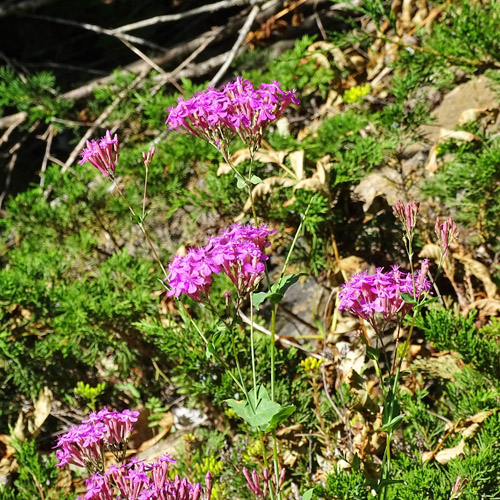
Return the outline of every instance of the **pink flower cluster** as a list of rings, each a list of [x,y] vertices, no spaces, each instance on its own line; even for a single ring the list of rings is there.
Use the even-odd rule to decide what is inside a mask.
[[[267,237],[276,231],[268,229],[266,225],[258,226],[235,224],[222,232],[220,236],[210,238],[209,242],[206,246],[190,249],[185,256],[175,256],[169,266],[167,279],[170,289],[167,295],[177,297],[183,293],[196,300],[200,300],[207,296],[211,286],[213,274],[224,273],[231,279],[240,295],[252,290],[260,280],[265,267],[263,262],[269,259],[264,250],[270,245]]]
[[[87,141],[87,146],[81,154],[82,158],[78,163],[83,165],[87,160],[93,165],[105,176],[114,175],[115,170],[118,159],[118,137],[116,133],[112,138],[110,131],[107,129],[105,136],[100,139],[96,140]]]
[[[449,244],[454,241],[458,239],[459,234],[458,229],[452,218],[447,219],[445,222],[441,223],[439,217],[437,217],[435,225],[435,232],[438,237],[441,246],[443,250],[443,259],[447,255],[449,248]]]
[[[401,272],[398,266],[393,266],[390,272],[383,272],[382,268],[377,269],[374,275],[369,275],[365,272],[354,275],[348,282],[344,284],[339,294],[339,310],[348,310],[364,319],[377,329],[377,316],[381,316],[386,320],[393,320],[399,315],[404,316],[412,309],[413,305],[404,301],[400,294],[407,293],[417,299],[430,289],[430,283],[426,276],[429,264],[426,259],[422,263],[421,270],[415,273],[414,279],[410,273]]]
[[[177,105],[168,109],[169,114],[165,124],[171,129],[178,129],[182,132],[189,133],[203,138],[215,146],[224,153],[230,140],[237,133],[251,151],[255,151],[260,145],[263,133],[267,126],[279,117],[291,102],[296,104],[300,103],[294,90],[288,91],[282,90],[279,82],[275,81],[269,84],[263,83],[258,89],[254,89],[253,83],[238,76],[235,81],[227,84],[219,90],[211,88],[193,95],[190,99],[185,100],[180,98]]]
[[[210,472],[205,479],[207,487],[203,492],[200,483],[190,484],[188,480],[177,475],[173,480],[169,479],[168,474],[169,464],[176,461],[166,454],[149,463],[136,459],[132,459],[122,465],[111,465],[105,473],[95,473],[86,480],[86,494],[77,500],[118,500],[122,499],[133,500],[210,500],[212,486]]]
[[[261,479],[257,471],[253,470],[251,474],[246,467],[243,467],[242,472],[247,482],[246,485],[250,492],[257,496],[259,498],[265,498],[268,492],[269,484],[274,493],[271,497],[275,496],[280,491],[284,481],[286,471],[285,469],[281,469],[278,479],[278,484],[276,484],[276,479],[273,474],[269,474],[268,468],[264,468],[262,473],[263,483],[263,487],[261,487]]]
[[[111,411],[105,408],[97,412],[91,413],[83,423],[72,428],[63,435],[59,436],[56,446],[57,450],[56,455],[59,461],[58,466],[70,464],[82,467],[87,467],[93,470],[98,470],[102,454],[103,448],[114,449],[119,445],[126,443],[133,429],[133,425],[137,420],[139,415],[138,411],[125,410],[121,412]]]

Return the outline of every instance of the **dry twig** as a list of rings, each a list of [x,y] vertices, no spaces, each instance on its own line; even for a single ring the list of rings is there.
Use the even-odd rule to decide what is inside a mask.
[[[204,13],[209,13],[226,8],[229,8],[241,5],[246,5],[251,2],[248,0],[222,0],[222,1],[206,5],[187,11],[175,14],[155,16],[155,17],[123,26],[112,30],[115,34],[119,34],[145,27],[161,23],[176,21]]]
[[[211,80],[209,86],[215,86],[226,72],[233,60],[251,28],[251,27],[257,16],[260,10],[260,5],[255,5],[252,9],[248,17],[240,31],[239,35],[236,41],[223,64],[219,70],[216,74]]]

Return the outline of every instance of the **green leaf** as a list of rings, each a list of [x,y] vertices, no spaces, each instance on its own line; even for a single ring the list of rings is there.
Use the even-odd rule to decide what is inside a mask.
[[[237,175],[237,186],[239,189],[243,189],[247,187],[247,185],[244,179],[239,175]]]
[[[367,345],[366,348],[366,354],[369,359],[376,361],[380,358],[380,350]]]
[[[395,417],[388,423],[379,428],[380,431],[387,431],[391,432],[395,430],[399,427],[400,423],[404,418],[406,416],[403,414],[401,414]]]
[[[216,354],[216,348],[214,344],[212,343],[208,343],[206,346],[206,358],[209,359]]]
[[[274,305],[279,303],[283,298],[287,290],[295,283],[296,283],[301,276],[306,276],[305,272],[298,274],[294,274],[286,275],[282,277],[275,283],[271,286],[269,291],[265,292],[260,292],[253,294],[253,304],[256,309],[259,309],[260,304],[262,304],[268,297],[270,302]]]
[[[282,277],[271,287],[271,291],[277,293],[284,295],[291,286],[298,281],[301,276],[306,276],[305,272],[298,274],[292,274],[286,275]]]
[[[296,405],[287,405],[289,406],[281,407],[279,412],[272,417],[266,430],[267,431],[274,429],[283,422],[288,419],[288,417],[294,413],[296,409]]]
[[[315,488],[311,488],[304,493],[302,497],[302,500],[311,500],[313,495],[314,489]]]
[[[263,182],[261,178],[255,175],[252,175],[251,179],[250,177],[250,182],[255,185],[259,184]]]
[[[400,293],[401,298],[407,303],[410,304],[416,304],[417,302],[417,301],[413,295],[409,293],[405,292],[406,293]]]
[[[253,297],[252,302],[254,307],[258,310],[260,305],[270,296],[270,292],[258,292],[253,294]]]
[[[273,429],[295,411],[295,407],[293,405],[285,407],[271,400],[265,387],[261,385],[257,389],[257,398],[253,389],[249,393],[249,398],[251,402],[257,401],[251,406],[248,402],[242,401],[231,399],[225,401],[234,411],[240,417],[253,427],[257,427],[263,431]]]

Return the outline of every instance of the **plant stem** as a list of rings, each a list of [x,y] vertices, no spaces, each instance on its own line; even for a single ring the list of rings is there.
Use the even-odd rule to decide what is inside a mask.
[[[251,291],[250,296],[250,331],[251,353],[252,373],[255,401],[255,405],[257,405],[257,394],[256,371],[255,357],[254,340],[253,316],[253,294]]]
[[[255,411],[255,406],[250,399],[248,392],[245,387],[245,386],[242,374],[235,342],[234,340],[234,336],[232,336],[230,331],[231,342],[236,364],[241,384],[240,385],[240,386],[244,393],[246,399],[252,410],[253,411]]]
[[[154,246],[147,232],[141,219],[137,223],[144,235],[148,244],[152,251],[155,259],[159,265],[165,277],[169,276],[168,275],[164,267]],[[114,177],[112,179],[118,192],[126,204],[130,211],[134,217],[138,218],[136,213],[130,204],[116,181]]]
[[[272,309],[271,324],[270,346],[271,372],[270,376],[271,380],[271,400],[274,401],[275,372],[275,334],[276,322],[277,304],[274,304]]]

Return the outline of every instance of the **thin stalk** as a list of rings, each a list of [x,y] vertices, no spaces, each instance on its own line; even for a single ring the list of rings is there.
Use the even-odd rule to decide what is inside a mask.
[[[155,259],[159,265],[165,277],[169,276],[168,275],[153,244],[147,232],[141,218],[137,223],[144,235],[149,246],[153,253]],[[130,204],[116,181],[114,177],[112,179],[115,186],[118,192],[126,204],[130,211],[134,217],[138,218],[136,213]]]
[[[275,304],[272,309],[271,326],[270,344],[271,372],[271,400],[274,401],[275,372],[275,332],[276,324],[277,304]]]
[[[277,490],[277,494],[276,495],[278,500],[282,499],[281,498],[281,492],[279,486],[279,464],[277,448],[277,442],[276,429],[272,429],[273,447],[273,457],[276,485]]]
[[[251,354],[252,372],[253,384],[255,400],[255,405],[257,405],[257,392],[256,371],[255,354],[254,343],[254,339],[253,316],[253,293],[250,293],[250,332]]]
[[[147,162],[145,165],[145,171],[146,169],[145,176],[144,188],[143,197],[143,202],[142,219],[144,220],[145,215],[146,195],[147,190],[148,174],[149,168]]]
[[[212,355],[214,355],[215,359],[225,367],[227,372],[232,379],[240,390],[247,396],[246,390],[244,387],[232,373],[230,369],[222,358],[220,358],[216,353]],[[200,336],[205,343],[207,346],[209,342],[201,330],[191,316],[184,305],[184,304],[180,303],[185,313]]]
[[[254,410],[255,412],[255,407],[250,399],[248,392],[244,386],[244,382],[238,357],[237,351],[233,335],[231,335],[231,342],[233,350],[233,354],[235,358],[237,369],[241,383],[240,387],[243,391],[246,399],[250,406],[253,412]]]

